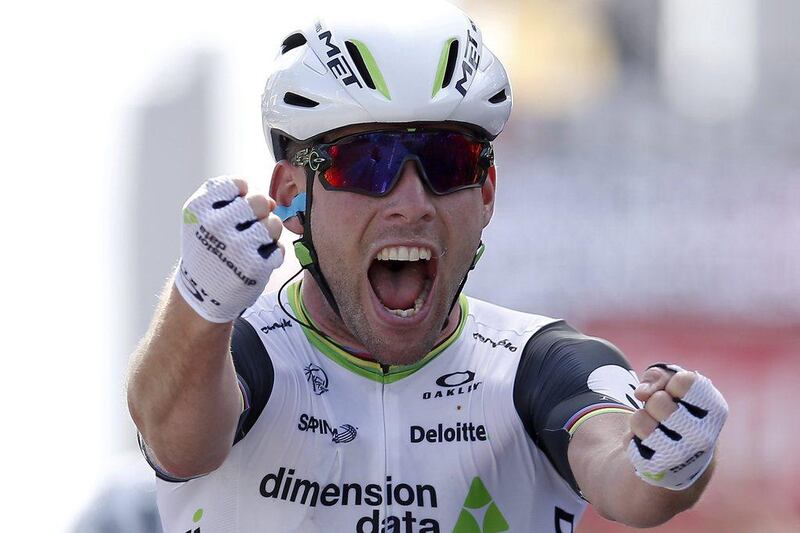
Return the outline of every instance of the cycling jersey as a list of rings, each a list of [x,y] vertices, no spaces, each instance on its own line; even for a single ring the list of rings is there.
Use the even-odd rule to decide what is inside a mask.
[[[464,296],[460,298],[460,321],[455,331],[418,363],[406,366],[385,366],[355,357],[320,334],[293,321],[279,307],[276,293],[263,295],[235,324],[232,351],[245,405],[235,443],[225,462],[215,472],[184,482],[159,473],[157,500],[166,533],[268,532],[313,531],[376,533],[425,532],[570,532],[586,506],[567,462],[568,439],[582,422],[602,412],[629,412],[639,406],[632,397],[637,380],[623,356],[608,342],[580,334],[561,320],[513,311]],[[299,284],[291,285],[283,301],[301,321],[308,323]]]

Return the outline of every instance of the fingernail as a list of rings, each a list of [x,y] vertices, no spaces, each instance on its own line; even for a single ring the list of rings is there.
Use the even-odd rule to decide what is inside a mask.
[[[649,387],[649,384],[644,382],[639,384],[636,388],[635,392],[638,393],[646,393]]]

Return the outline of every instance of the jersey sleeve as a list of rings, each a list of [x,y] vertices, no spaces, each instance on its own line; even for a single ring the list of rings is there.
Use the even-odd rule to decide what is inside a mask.
[[[638,381],[627,360],[617,348],[605,340],[581,334],[562,320],[542,328],[527,343],[522,353],[514,384],[514,404],[529,436],[544,453],[561,476],[580,494],[580,490],[568,462],[567,449],[571,437],[582,423],[595,415],[611,412],[630,412],[642,407],[632,395]]]
[[[243,411],[240,417],[235,437],[234,444],[243,439],[259,417],[267,403],[272,391],[274,380],[274,371],[272,363],[264,345],[254,327],[246,320],[240,317],[235,321],[231,344],[231,351],[244,402]]]

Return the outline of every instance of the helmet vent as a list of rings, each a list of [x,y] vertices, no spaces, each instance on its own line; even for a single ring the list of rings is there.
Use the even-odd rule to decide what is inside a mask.
[[[458,50],[459,44],[458,40],[452,40],[448,53],[447,63],[442,83],[441,88],[445,88],[451,83],[455,68],[458,55]]]
[[[301,33],[298,32],[290,35],[285,39],[281,45],[281,55],[285,54],[291,50],[307,43],[305,36]]]
[[[490,98],[489,97],[489,101],[493,104],[498,104],[507,100],[507,96],[505,88],[499,92]]]
[[[287,92],[284,96],[284,102],[289,105],[299,107],[308,108],[312,108],[318,106],[319,102],[310,99],[295,93],[291,92]]]
[[[358,48],[352,41],[346,41],[345,44],[348,51],[355,64],[355,65],[366,85],[371,89],[376,89],[376,86],[363,57],[360,50]]]

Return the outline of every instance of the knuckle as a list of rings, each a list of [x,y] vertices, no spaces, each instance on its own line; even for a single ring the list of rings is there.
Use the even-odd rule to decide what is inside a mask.
[[[663,389],[665,385],[669,380],[672,374],[673,373],[657,367],[653,367],[646,370],[643,376],[643,381],[647,381],[651,383],[651,388],[659,389]]]
[[[682,398],[688,391],[694,383],[696,379],[696,375],[694,372],[682,371],[673,376],[667,385],[667,390],[674,398]]]
[[[656,392],[645,405],[645,410],[657,420],[664,420],[677,409],[677,405],[672,397],[665,391],[661,390]]]
[[[630,428],[633,433],[641,439],[643,439],[650,435],[656,428],[659,423],[644,410],[640,410],[631,415],[630,421]]]
[[[238,188],[241,195],[245,195],[249,189],[248,184],[246,180],[242,178],[228,177]]]
[[[255,214],[258,218],[265,218],[270,212],[268,200],[262,195],[254,195],[252,196],[248,196],[247,200],[253,210]]]
[[[663,376],[663,372],[661,369],[653,367],[648,369],[643,373],[642,377],[642,381],[646,381],[655,382],[659,380]]]
[[[283,225],[279,217],[271,213],[262,221],[262,222],[266,228],[270,238],[274,240],[278,240],[282,232]]]
[[[207,179],[200,185],[186,201],[183,208],[189,208],[202,210],[215,209],[221,209],[232,203],[233,200],[242,195],[239,186],[234,179],[227,176],[220,176]],[[244,183],[243,180],[238,180]]]
[[[672,398],[669,393],[664,390],[659,390],[653,394],[648,402],[648,404],[656,405],[660,407],[666,406],[670,403],[674,403]]]

